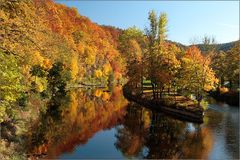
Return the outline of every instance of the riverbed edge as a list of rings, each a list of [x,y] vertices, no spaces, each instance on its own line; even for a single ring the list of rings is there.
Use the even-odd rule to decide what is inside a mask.
[[[195,112],[197,111],[183,109],[179,107],[175,106],[167,106],[166,104],[164,105],[158,102],[159,101],[150,100],[146,98],[142,98],[141,96],[137,95],[133,95],[129,88],[125,85],[124,87],[123,85],[123,94],[126,99],[130,101],[134,102],[138,104],[147,108],[151,110],[154,110],[158,112],[162,112],[177,119],[190,122],[199,123],[203,123],[204,113],[204,111],[201,107],[201,111],[199,114],[199,111]],[[198,107],[197,105],[196,107]]]

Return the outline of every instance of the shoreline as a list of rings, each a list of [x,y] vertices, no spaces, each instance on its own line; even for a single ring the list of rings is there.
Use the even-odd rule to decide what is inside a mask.
[[[162,102],[158,100],[149,99],[144,97],[140,95],[133,95],[131,91],[130,92],[126,85],[123,88],[123,94],[125,98],[136,103],[152,110],[153,110],[165,113],[175,118],[186,121],[197,123],[203,123],[204,112],[203,108],[198,106],[199,105],[192,105],[188,107],[184,107],[178,106],[176,105],[180,103],[176,103],[173,105],[167,105]]]
[[[217,101],[227,103],[227,104],[235,107],[239,107],[239,92],[234,92],[232,91],[224,93],[220,93],[220,91],[211,91],[210,90],[209,95]]]

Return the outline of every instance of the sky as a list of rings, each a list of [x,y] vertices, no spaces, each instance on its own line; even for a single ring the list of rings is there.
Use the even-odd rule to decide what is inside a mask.
[[[92,21],[101,25],[109,25],[124,29],[134,26],[140,29],[144,30],[145,27],[148,27],[148,12],[151,10],[155,10],[159,14],[162,12],[166,12],[168,16],[168,39],[174,41],[187,45],[198,39],[199,41],[203,36],[207,35],[215,38],[218,43],[224,43],[232,41],[239,40],[239,1],[125,1],[92,1],[94,0],[85,1],[57,0],[58,3],[64,4],[70,7],[76,7],[81,15],[86,16],[92,20]]]

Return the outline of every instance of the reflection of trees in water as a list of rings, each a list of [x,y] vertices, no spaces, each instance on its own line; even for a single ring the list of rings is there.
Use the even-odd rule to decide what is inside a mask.
[[[209,128],[216,130],[217,128],[217,130],[221,128],[223,124],[223,118],[224,118],[222,113],[221,112],[217,112],[213,110],[211,110],[211,109],[207,111],[204,117],[204,123],[208,125],[208,129]]]
[[[199,127],[195,133],[190,133],[186,135],[186,139],[183,143],[182,149],[183,151],[183,157],[180,158],[194,158],[207,159],[210,151],[211,151],[213,144],[213,138],[211,132],[206,128],[201,128]]]
[[[176,155],[177,157],[182,154],[180,148],[181,141],[184,139],[182,131],[183,132],[184,130],[180,128],[185,128],[185,123],[180,123],[180,121],[175,120],[171,119],[171,120],[167,117],[154,113],[152,115],[152,123],[150,132],[148,138],[147,136],[147,141],[146,146],[149,148],[149,152],[146,158],[152,158],[150,159],[159,158],[172,158]]]
[[[61,111],[64,107],[64,103],[65,105],[69,104],[70,100],[69,95],[66,94],[68,93],[61,93],[57,92],[56,95],[57,96],[52,97],[48,103],[48,107],[46,111],[46,113],[41,113],[40,117],[40,121],[33,125],[33,129],[34,128],[31,133],[31,140],[29,148],[32,149],[36,146],[40,146],[42,147],[37,149],[39,150],[43,150],[44,153],[46,149],[46,147],[45,143],[49,142],[48,141],[47,136],[47,132],[50,131],[59,130],[56,127],[62,128],[60,126],[62,123],[61,115]],[[57,132],[55,133],[62,134],[63,134],[63,132]],[[57,135],[54,137],[58,137]]]
[[[150,120],[149,113],[146,109],[142,108],[138,109],[131,106],[130,107],[132,108],[128,108],[128,114],[126,114],[125,119],[123,126],[119,126],[117,129],[117,134],[115,135],[117,139],[117,141],[115,144],[116,148],[122,151],[123,154],[128,157],[132,157],[133,156],[138,157],[138,155],[142,154],[142,149],[145,142],[145,138],[148,132],[150,125]]]
[[[238,159],[239,157],[239,116],[238,111],[234,112],[236,108],[229,108],[229,111],[225,112],[224,109],[226,109],[226,108],[223,103],[218,103],[219,108],[216,108],[220,110],[221,111],[217,112],[213,110],[209,110],[206,112],[206,116],[209,122],[211,122],[212,123],[208,123],[208,128],[210,128],[216,132],[218,132],[215,134],[223,133],[219,136],[223,136],[220,138],[224,138],[225,141],[224,147],[226,146],[226,150],[229,152],[230,156],[230,157]],[[222,111],[221,109],[222,107]]]
[[[118,141],[115,144],[118,149],[122,151],[124,155],[131,157],[135,157],[155,159],[164,158],[207,158],[208,153],[212,146],[212,139],[211,134],[206,128],[202,128],[201,129],[199,125],[195,125],[195,130],[191,131],[187,123],[167,117],[161,114],[150,111],[138,106],[128,106],[128,112],[125,117],[125,120],[122,127],[118,128],[116,136]],[[147,148],[147,154],[142,150]],[[144,116],[144,111],[149,116]],[[147,123],[149,125],[144,125]]]
[[[231,157],[235,159],[239,159],[239,116],[236,112],[235,114],[227,114],[226,117],[226,123],[227,127],[225,127],[225,134],[226,147],[228,151],[231,155]]]
[[[65,95],[58,95],[54,97],[49,101],[46,113],[42,113],[41,117],[37,123],[33,125],[29,147],[30,152],[37,154],[47,153],[49,158],[55,157],[63,152],[72,151],[76,145],[81,144],[85,144],[97,131],[110,128],[116,125],[121,119],[125,113],[125,108],[127,101],[123,97],[120,88],[114,88],[112,92],[105,92],[102,90],[80,90],[70,91]]]

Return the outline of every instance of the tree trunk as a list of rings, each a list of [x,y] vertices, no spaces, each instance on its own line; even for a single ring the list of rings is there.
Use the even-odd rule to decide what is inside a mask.
[[[155,88],[154,83],[151,83],[152,87],[153,96],[154,100],[156,98],[155,95]]]
[[[220,87],[223,87],[224,85],[224,77],[221,77],[221,82]]]
[[[232,90],[232,84],[233,86],[232,81],[232,80],[229,81],[230,90]]]
[[[168,87],[168,95],[170,95],[170,84]]]
[[[202,95],[199,93],[198,92],[196,99],[197,97],[198,105],[199,107],[200,105],[200,103],[202,99]]]
[[[156,93],[156,99],[158,99],[158,85],[155,85]]]
[[[164,87],[161,87],[160,94],[160,99],[162,99],[162,93],[164,89]]]

